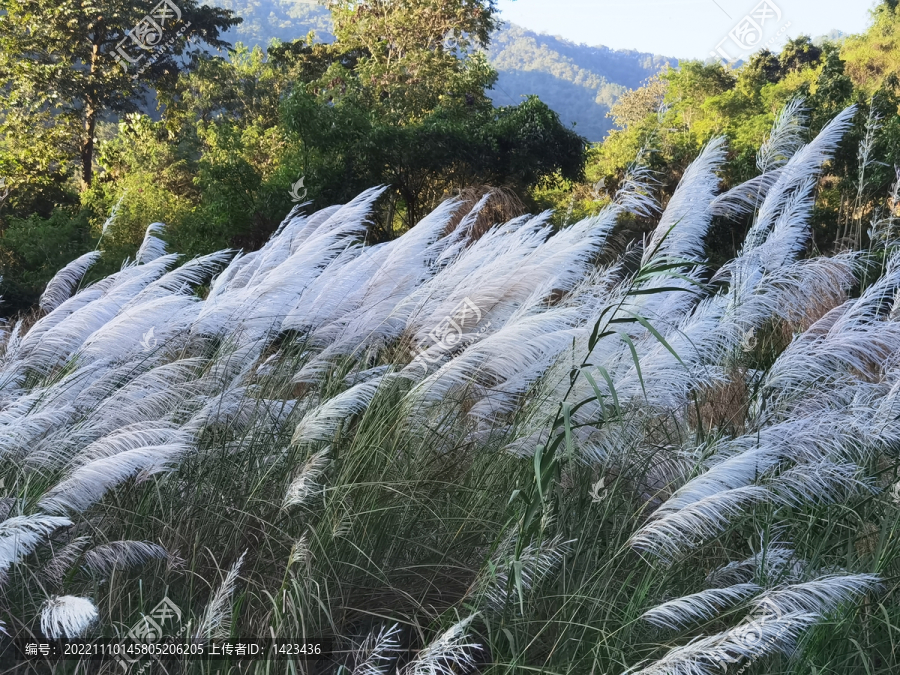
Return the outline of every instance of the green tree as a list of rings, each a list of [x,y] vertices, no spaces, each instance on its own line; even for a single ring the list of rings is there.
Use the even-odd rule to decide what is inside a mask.
[[[35,213],[26,218],[11,217],[0,239],[0,271],[2,275],[2,310],[4,315],[26,310],[37,301],[46,284],[58,270],[73,259],[94,247],[96,240],[91,233],[88,213],[83,211],[73,214],[63,209],[55,209],[47,219]]]
[[[846,40],[841,50],[841,56],[847,65],[847,73],[857,87],[867,93],[873,93],[882,87],[886,79],[891,75],[900,75],[900,2],[896,0],[885,0],[872,11],[873,23],[864,34],[851,36]]]
[[[471,47],[487,47],[491,34],[497,26],[495,0],[333,0],[329,3],[334,23],[334,31],[341,50],[361,53],[354,70],[362,89],[383,114],[390,115],[394,121],[416,121],[442,103],[446,107],[448,97],[470,104],[485,103],[484,89],[490,87],[496,79],[496,73],[488,64],[484,53]]]
[[[198,0],[163,0],[155,5],[119,0],[0,0],[0,87],[3,109],[16,110],[27,119],[35,119],[32,134],[40,137],[57,124],[68,131],[69,139],[81,168],[81,180],[85,189],[92,183],[94,146],[97,121],[108,113],[120,114],[137,111],[137,97],[149,86],[164,87],[173,83],[179,71],[190,66],[192,57],[205,46],[222,49],[228,44],[219,38],[220,33],[239,22],[228,10],[199,5]],[[9,120],[3,119],[3,131],[9,133]],[[135,76],[137,67],[142,69],[140,79]]]
[[[391,188],[377,211],[373,237],[390,238],[396,229],[411,228],[424,212],[448,194],[474,183],[509,188],[525,199],[533,186],[557,179],[580,177],[584,159],[585,141],[562,125],[556,115],[537,100],[496,110],[484,92],[496,76],[475,45],[485,45],[495,24],[493,4],[482,0],[420,0],[410,2],[334,3],[336,42],[329,44],[316,43],[312,34],[294,42],[269,46],[267,60],[259,50],[248,51],[238,44],[229,61],[216,57],[201,58],[193,71],[181,75],[175,87],[162,95],[165,123],[172,137],[192,140],[199,155],[195,179],[202,195],[198,211],[208,226],[194,232],[198,241],[215,232],[231,246],[252,247],[261,244],[291,205],[290,188],[301,177],[314,208],[349,200],[366,188],[383,183]],[[199,218],[190,227],[200,227]]]
[[[586,141],[560,123],[558,116],[534,96],[517,106],[482,109],[464,114],[454,109],[438,108],[416,121],[399,126],[370,116],[359,101],[347,98],[332,106],[322,106],[310,95],[296,91],[284,108],[287,128],[301,140],[303,169],[314,203],[319,206],[350,198],[366,187],[383,183],[393,189],[379,226],[381,236],[391,236],[395,214],[400,218],[402,227],[409,228],[443,197],[474,183],[510,187],[525,199],[533,188],[563,180],[579,180],[583,175]]]
[[[813,44],[809,36],[802,35],[797,38],[788,41],[782,49],[779,55],[779,60],[782,72],[786,73],[804,68],[804,67],[813,66],[819,62],[823,53],[822,48]]]

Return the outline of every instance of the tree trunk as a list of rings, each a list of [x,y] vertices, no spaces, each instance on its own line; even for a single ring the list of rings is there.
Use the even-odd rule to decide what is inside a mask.
[[[88,76],[90,93],[85,100],[84,129],[84,136],[82,140],[80,151],[82,166],[82,190],[86,190],[91,186],[93,170],[92,165],[94,146],[94,138],[97,114],[95,81],[95,73],[98,68],[98,62],[100,54],[100,45],[105,35],[105,31],[99,22],[94,31],[94,42],[92,48],[90,70]]]
[[[84,127],[85,135],[82,141],[80,152],[82,165],[82,189],[85,190],[91,186],[92,178],[92,162],[94,146],[94,137],[96,121],[96,113],[92,105],[88,103],[85,110]]]

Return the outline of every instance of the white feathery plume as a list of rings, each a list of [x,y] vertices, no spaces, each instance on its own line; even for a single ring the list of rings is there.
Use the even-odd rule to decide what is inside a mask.
[[[775,448],[756,447],[734,455],[713,465],[708,471],[693,479],[680,488],[651,515],[654,519],[673,512],[693,503],[722,491],[749,485],[770,472],[780,461],[780,453]]]
[[[83,427],[76,432],[88,443],[129,425],[141,422],[155,422],[188,406],[188,398],[204,391],[195,379],[203,360],[198,358],[188,358],[160,365],[138,375],[131,378],[127,376],[127,370],[136,370],[131,363],[124,364],[121,370],[108,371],[109,378],[95,384],[98,391],[87,390],[85,397],[90,407],[90,414]]]
[[[114,570],[142,565],[150,560],[157,559],[167,560],[169,556],[168,552],[162,547],[150,542],[129,540],[113,541],[96,547],[84,553],[84,565],[93,572],[100,575],[108,575]]]
[[[489,231],[466,250],[454,264],[446,266],[430,279],[411,292],[417,277],[426,274],[420,266],[421,260],[412,267],[413,273],[394,274],[394,278],[402,278],[404,283],[391,285],[381,282],[375,290],[383,297],[359,299],[360,307],[332,325],[316,332],[315,339],[334,340],[319,357],[319,361],[327,361],[335,357],[354,353],[371,344],[379,345],[398,338],[405,332],[414,335],[417,343],[430,342],[429,333],[443,324],[462,306],[475,307],[501,322],[500,314],[510,314],[515,304],[529,296],[532,286],[551,274],[557,276],[564,265],[551,269],[546,260],[537,260],[526,269],[526,258],[549,236],[548,215],[544,214],[514,229],[509,226]],[[298,374],[298,378],[316,378],[323,365],[313,362]],[[468,297],[469,288],[477,290],[472,297]],[[545,268],[536,272],[534,265]]]
[[[643,161],[646,151],[642,148],[634,162],[627,167],[614,199],[614,203],[624,211],[643,217],[649,217],[660,209],[659,203],[653,195],[653,185],[659,182],[654,176],[653,172]]]
[[[233,288],[232,284],[235,277],[242,268],[253,260],[258,251],[246,255],[240,250],[231,260],[221,272],[212,279],[207,299],[211,302],[215,300],[221,293],[226,293]]]
[[[44,413],[51,409],[68,408],[76,410],[78,415],[83,411],[84,399],[84,391],[109,372],[107,364],[87,364],[81,367],[76,366],[46,387],[36,386],[27,393],[17,392],[18,397],[10,401],[0,412],[0,424],[12,424],[24,417],[34,413]]]
[[[757,154],[757,167],[763,174],[784,165],[803,146],[803,136],[806,131],[806,113],[805,102],[802,97],[795,97],[784,106],[776,118],[769,136],[760,148]]]
[[[824,460],[813,464],[801,464],[781,473],[766,485],[782,504],[798,507],[805,504],[841,502],[854,495],[863,492],[875,492],[874,486],[856,477],[861,470],[857,465],[849,463],[838,464],[828,460]]]
[[[200,382],[206,383],[208,393],[220,393],[224,389],[234,388],[240,385],[244,377],[251,373],[256,362],[267,346],[268,341],[264,338],[253,342],[243,344],[239,346],[234,343],[229,343],[222,346],[212,361],[206,363],[206,371]]]
[[[386,376],[380,376],[368,381],[358,384],[328,400],[305,415],[296,427],[291,442],[295,444],[303,442],[326,441],[331,439],[337,428],[349,418],[362,412],[368,407]]]
[[[570,551],[573,540],[565,541],[558,535],[552,539],[536,545],[533,542],[524,547],[517,561],[513,562],[509,544],[513,541],[509,539],[501,549],[501,553],[492,563],[490,567],[493,571],[490,577],[484,578],[485,584],[481,584],[486,600],[492,609],[502,611],[510,599],[510,591],[514,598],[517,593],[516,586],[510,584],[511,567],[515,564],[520,568],[519,577],[523,593],[530,591],[542,580],[547,577],[561,565],[565,557]]]
[[[391,364],[386,364],[359,371],[355,371],[351,373],[344,378],[344,382],[349,388],[360,383],[370,381],[375,378],[385,375],[394,366]]]
[[[308,540],[308,536],[305,532],[292,546],[287,565],[289,567],[295,564],[306,564],[310,558],[310,552]]]
[[[303,220],[298,219],[297,223],[291,223],[292,227],[290,229],[286,228],[280,234],[289,240],[291,253],[295,252],[299,246],[303,244],[306,240],[334,215],[340,211],[343,205],[334,205],[324,208],[309,216]]]
[[[55,309],[70,297],[88,269],[94,265],[101,256],[101,251],[92,251],[82,255],[69,263],[50,280],[39,300],[39,307],[45,312],[50,312]]]
[[[210,299],[215,300],[224,295],[233,295],[241,289],[245,288],[264,258],[266,253],[275,243],[276,239],[270,239],[261,249],[244,254],[232,260],[231,264],[224,270],[214,284],[215,293],[211,292]]]
[[[82,512],[102,498],[106,492],[126,480],[140,474],[147,476],[170,469],[173,462],[189,451],[189,447],[182,444],[169,444],[141,447],[92,461],[77,468],[67,477],[45,494],[39,502],[39,507],[54,514],[69,511]]]
[[[802,147],[803,137],[806,131],[806,111],[803,98],[798,97],[791,100],[777,116],[769,135],[757,154],[757,166],[761,174],[733,188],[712,201],[711,210],[714,215],[734,217],[752,213],[776,183],[781,175],[781,168]]]
[[[366,216],[383,189],[369,189],[331,215],[293,254],[288,247],[287,228],[276,238],[271,240],[254,260],[258,264],[245,266],[232,282],[246,284],[234,293],[221,293],[211,302],[205,303],[192,330],[196,334],[230,334],[240,341],[251,342],[280,329],[281,323],[298,301],[303,291],[331,261],[365,235],[367,223]],[[252,273],[247,282],[242,280]]]
[[[897,266],[871,287],[857,300],[848,302],[846,308],[833,310],[822,318],[807,331],[794,339],[779,356],[766,375],[765,388],[786,398],[808,391],[809,386],[815,383],[821,386],[849,373],[858,378],[862,374],[877,374],[880,365],[900,349],[900,323],[881,321],[873,314],[882,303],[880,297],[888,286],[900,282],[900,266]],[[819,328],[819,321],[826,327]]]
[[[476,615],[473,615],[455,624],[419,652],[414,659],[403,668],[402,675],[459,675],[473,669],[476,663],[473,654],[481,650],[481,644],[466,642],[467,630]]]
[[[93,291],[102,292],[101,296],[82,306],[51,327],[36,336],[36,341],[32,342],[29,335],[23,347],[28,358],[28,366],[38,371],[46,374],[69,358],[91,334],[98,330],[119,313],[124,304],[138,292],[161,276],[170,265],[175,262],[176,256],[164,256],[144,265],[129,267],[68,300],[44,319],[50,319],[70,302],[78,300],[80,296]],[[109,287],[105,289],[99,286],[105,282],[110,282]]]
[[[138,264],[146,264],[166,254],[166,243],[155,235],[160,234],[165,230],[165,224],[158,222],[154,222],[147,227],[144,238],[135,258]]]
[[[853,574],[849,575],[831,574],[810,581],[777,588],[767,591],[752,601],[753,606],[761,610],[765,608],[775,613],[810,612],[822,615],[829,613],[842,604],[857,600],[866,594],[880,589],[880,577],[875,574]]]
[[[245,428],[252,422],[259,400],[248,396],[248,388],[239,386],[227,389],[220,394],[209,397],[201,409],[191,416],[182,428],[192,434],[199,434],[205,430],[218,427],[223,428],[231,427],[235,429]]]
[[[716,616],[723,610],[733,606],[756,594],[762,590],[759,586],[753,583],[744,583],[723,588],[709,589],[666,602],[645,612],[641,617],[646,621],[657,626],[674,630],[681,630],[695,623],[708,620]]]
[[[784,199],[780,213],[774,223],[765,243],[761,245],[753,252],[763,260],[766,269],[776,269],[793,260],[806,246],[809,233],[809,222],[816,199],[815,189],[817,184],[816,176],[809,176],[797,183],[794,190]]]
[[[792,654],[798,637],[822,619],[818,614],[806,613],[795,613],[777,617],[756,617],[738,627],[710,636],[696,639],[685,645],[672,649],[661,659],[638,670],[633,668],[626,671],[626,675],[718,675],[727,669],[727,664],[738,663],[746,659],[755,659],[775,653]]]
[[[745,238],[744,249],[750,250],[760,245],[766,238],[771,228],[782,213],[784,205],[798,185],[818,175],[824,163],[830,158],[844,134],[849,129],[857,106],[851,106],[843,111],[824,127],[813,141],[799,149],[795,153],[781,169],[778,179],[769,191],[761,207],[756,221]]]
[[[125,305],[126,309],[132,306],[163,297],[170,294],[181,295],[191,293],[195,287],[210,277],[220,268],[226,264],[233,255],[233,251],[227,250],[222,250],[191,259],[182,265],[168,272],[142,290],[131,300]]]
[[[1,428],[3,432],[0,436],[0,457],[16,456],[24,453],[27,449],[32,448],[39,439],[61,428],[65,428],[75,411],[71,406],[60,406],[59,408],[40,411],[15,419]]]
[[[333,273],[329,267],[308,290],[309,299],[305,293],[295,312],[300,312],[300,317],[289,317],[295,329],[320,319],[326,324],[313,332],[314,343],[332,343],[327,358],[361,348],[368,344],[396,338],[403,329],[413,305],[410,301],[442,267],[438,260],[456,245],[457,232],[441,239],[440,234],[446,230],[458,205],[457,200],[446,200],[407,233],[390,242],[365,249],[359,257]],[[341,298],[335,302],[328,300],[336,295]]]
[[[715,216],[721,216],[732,219],[754,212],[760,202],[768,193],[778,180],[780,176],[780,169],[774,169],[739,184],[714,199],[710,204],[710,213]]]
[[[707,144],[697,159],[688,167],[667,206],[645,250],[642,262],[647,263],[651,256],[698,260],[703,255],[703,243],[712,218],[708,207],[718,188],[719,180],[715,173],[726,157],[726,139],[718,136]]]
[[[18,319],[14,325],[13,329],[9,333],[3,346],[3,354],[0,360],[0,365],[6,365],[17,357],[21,346],[22,339],[22,335],[21,331],[23,323],[23,319]]]
[[[68,458],[72,466],[83,465],[94,460],[112,456],[125,451],[147,446],[155,446],[175,443],[187,445],[193,440],[190,434],[179,428],[177,424],[160,420],[138,422],[124,426],[101,438],[91,443],[79,451],[77,455]]]
[[[91,537],[87,536],[81,536],[75,538],[55,553],[42,570],[43,575],[49,580],[54,583],[61,582],[66,573],[78,559],[81,555],[86,547],[90,544]]]
[[[19,562],[21,558],[30,553],[43,541],[58,528],[71,526],[72,522],[68,518],[51,516],[39,514],[12,517],[0,523],[0,572],[8,569],[11,565]]]
[[[213,594],[198,624],[195,637],[201,639],[222,639],[228,637],[230,631],[232,607],[231,599],[237,583],[241,566],[246,555],[246,550],[231,567],[225,577],[221,585]]]
[[[292,481],[287,490],[283,503],[283,508],[304,504],[312,497],[321,492],[321,488],[317,485],[317,481],[323,474],[330,464],[329,448],[325,448],[311,456],[304,464],[300,472]]]
[[[200,300],[192,296],[170,295],[150,300],[124,310],[105,324],[86,339],[80,351],[80,357],[85,360],[108,359],[120,359],[132,352],[150,352],[158,345],[170,348],[177,338],[185,336],[199,309]]]
[[[113,224],[119,213],[123,201],[127,193],[127,189],[119,198],[111,210],[110,216],[105,221],[101,229],[101,238],[106,235],[110,226]]]
[[[706,579],[706,583],[712,587],[722,587],[750,582],[751,580],[774,579],[778,580],[784,577],[791,579],[797,578],[803,571],[804,567],[801,561],[797,559],[794,550],[781,546],[770,546],[744,560],[731,562],[709,574]]]
[[[41,610],[41,632],[50,639],[69,638],[81,637],[98,618],[98,611],[92,601],[86,598],[67,595],[68,596],[53,596],[46,601]]]
[[[409,395],[410,399],[422,398],[433,401],[443,401],[452,389],[474,381],[491,387],[501,382],[507,382],[539,365],[546,369],[572,341],[576,334],[572,329],[578,319],[578,312],[573,308],[559,308],[508,321],[501,329],[476,342],[420,383]],[[518,391],[522,391],[536,377],[537,373],[519,381]],[[430,359],[430,353],[426,353],[422,359]]]
[[[23,349],[22,354],[27,355],[39,346],[42,336],[77,311],[104,297],[104,290],[98,284],[94,284],[64,301],[57,307],[39,319],[21,339]]]
[[[772,495],[768,490],[760,486],[748,486],[719,492],[688,505],[659,519],[651,521],[639,529],[630,539],[630,545],[634,548],[654,554],[666,560],[670,560],[678,554],[720,534],[728,525],[732,519],[744,514],[747,506],[766,499]]]
[[[367,283],[374,276],[388,250],[386,245],[380,244],[364,249],[356,245],[349,246],[337,256],[303,292],[295,306],[286,316],[281,326],[282,330],[293,330],[303,333],[314,331],[323,325],[338,320],[350,310],[359,308],[360,298],[364,295]],[[316,342],[324,342],[320,337]]]
[[[558,535],[552,539],[536,545],[532,542],[524,548],[515,564],[520,567],[520,578],[523,593],[528,592],[558,568],[571,550],[574,539],[563,541],[562,537]],[[508,559],[495,564],[496,575],[485,593],[488,602],[495,610],[502,610],[509,600],[510,584],[510,566],[515,563]],[[514,584],[512,593],[516,593]]]
[[[365,640],[354,652],[354,666],[351,675],[387,675],[400,650],[399,636],[400,626],[396,623],[389,627],[382,626],[377,633],[370,633]]]

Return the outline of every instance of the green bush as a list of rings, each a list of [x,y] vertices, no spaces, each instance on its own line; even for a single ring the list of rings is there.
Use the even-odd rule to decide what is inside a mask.
[[[3,278],[0,288],[3,301],[0,311],[5,316],[26,309],[37,301],[46,284],[58,270],[75,258],[94,248],[97,239],[92,235],[88,211],[82,210],[75,214],[56,208],[48,218],[32,215],[26,218],[11,218],[0,236],[0,272]]]

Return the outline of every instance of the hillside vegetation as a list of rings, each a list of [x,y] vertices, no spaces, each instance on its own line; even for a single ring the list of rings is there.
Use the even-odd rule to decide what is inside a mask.
[[[638,87],[667,64],[677,65],[677,59],[627,50],[613,50],[603,46],[591,47],[525,29],[514,24],[506,23],[493,35],[488,51],[488,60],[499,76],[489,95],[496,105],[518,105],[523,96],[536,95],[559,115],[564,124],[570,126],[575,122],[577,132],[592,142],[600,142],[613,125],[606,113],[624,91]],[[228,39],[248,46],[266,48],[273,38],[287,43],[314,31],[318,40],[329,42],[334,39],[329,11],[325,7],[310,0],[274,1],[247,3],[223,1],[206,3],[232,10],[245,21],[227,33]]]

